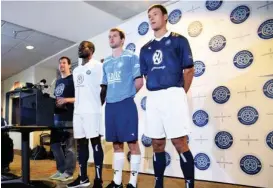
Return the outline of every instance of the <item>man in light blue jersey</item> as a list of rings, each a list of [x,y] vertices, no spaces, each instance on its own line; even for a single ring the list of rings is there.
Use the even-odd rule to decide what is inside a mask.
[[[103,79],[101,96],[105,98],[106,96],[105,118],[106,130],[106,141],[113,142],[114,154],[114,179],[106,188],[118,188],[123,187],[122,182],[122,171],[124,163],[124,142],[127,142],[131,153],[131,158],[130,162],[131,166],[131,173],[130,180],[126,188],[133,188],[137,187],[137,179],[141,158],[138,142],[138,114],[136,105],[134,99],[135,94],[140,90],[143,85],[143,78],[141,78],[139,61],[138,57],[129,51],[123,50],[123,46],[125,38],[124,32],[116,28],[110,30],[109,37],[109,42],[112,49],[112,55],[104,59],[103,70]]]

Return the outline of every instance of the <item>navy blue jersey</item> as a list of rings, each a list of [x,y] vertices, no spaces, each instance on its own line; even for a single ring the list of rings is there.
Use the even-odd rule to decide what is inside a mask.
[[[194,67],[191,50],[187,39],[179,34],[172,32],[167,32],[164,37],[160,39],[156,39],[152,40],[146,44],[141,48],[140,55],[140,66],[142,75],[146,76],[146,85],[148,90],[153,91],[170,88],[171,87],[184,87],[183,70],[185,69]]]
[[[64,78],[61,78],[56,81],[56,85],[54,94],[56,97],[56,98],[60,97],[67,98],[74,98],[75,94],[74,84],[72,75],[70,75]],[[70,103],[66,103],[68,104],[64,104],[61,108],[57,107],[55,109],[55,119],[61,121],[71,121],[73,120],[73,116],[74,104]]]

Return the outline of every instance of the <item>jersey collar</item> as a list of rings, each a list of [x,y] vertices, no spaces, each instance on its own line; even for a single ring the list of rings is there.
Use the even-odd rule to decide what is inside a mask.
[[[157,38],[154,36],[153,40],[160,41],[162,38],[170,36],[171,32],[172,31],[168,31],[165,35],[159,38]]]

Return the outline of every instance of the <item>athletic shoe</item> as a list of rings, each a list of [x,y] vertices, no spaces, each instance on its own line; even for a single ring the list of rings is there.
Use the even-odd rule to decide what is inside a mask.
[[[67,188],[71,188],[84,187],[88,187],[90,184],[88,177],[85,181],[81,181],[81,179],[79,175],[78,178],[73,182],[67,185]]]

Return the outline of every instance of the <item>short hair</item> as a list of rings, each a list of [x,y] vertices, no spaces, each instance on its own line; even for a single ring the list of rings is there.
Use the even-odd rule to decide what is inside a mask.
[[[71,65],[71,61],[70,58],[66,57],[68,56],[64,56],[60,58],[59,61],[64,60],[62,59],[66,59],[68,64]]]
[[[125,39],[125,35],[124,31],[120,30],[122,29],[115,28],[113,28],[109,31],[111,32],[115,32],[116,30],[119,34],[121,39]]]
[[[95,47],[93,43],[89,41],[83,41],[79,44],[81,45],[85,43],[87,43],[88,48],[91,50],[92,50],[93,55],[95,51]]]
[[[148,14],[152,9],[156,8],[160,9],[163,15],[168,15],[168,12],[166,8],[162,5],[158,4],[156,4],[152,5],[148,10]]]

